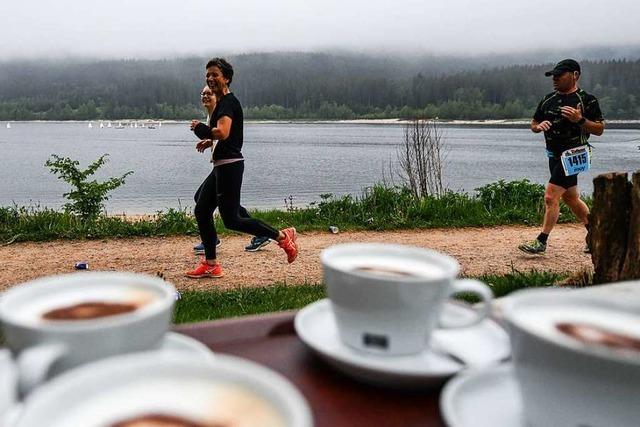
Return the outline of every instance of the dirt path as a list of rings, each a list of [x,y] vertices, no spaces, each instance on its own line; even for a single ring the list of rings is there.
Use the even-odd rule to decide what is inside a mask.
[[[388,242],[427,247],[446,253],[458,259],[465,275],[479,275],[485,273],[508,273],[512,267],[520,271],[533,270],[564,272],[587,268],[591,265],[590,256],[583,254],[585,230],[581,225],[559,225],[552,234],[547,254],[543,256],[529,256],[517,250],[518,244],[537,235],[538,228],[518,226],[477,228],[416,230],[385,232],[347,232],[334,235],[329,233],[306,233],[299,236],[302,251],[296,262],[288,266],[283,252],[274,243],[255,253],[247,253],[242,250],[249,240],[248,236],[225,237],[217,254],[226,274],[225,278],[192,280],[183,277],[183,272],[195,266],[198,259],[192,252],[192,247],[198,240],[193,237],[140,238],[84,241],[58,241],[42,243],[19,243],[0,248],[0,290],[37,277],[74,271],[74,262],[88,260],[91,270],[117,270],[143,272],[153,274],[160,271],[181,290],[194,289],[229,288],[267,285],[279,282],[298,284],[306,282],[317,283],[321,281],[320,250],[334,244],[348,242]]]

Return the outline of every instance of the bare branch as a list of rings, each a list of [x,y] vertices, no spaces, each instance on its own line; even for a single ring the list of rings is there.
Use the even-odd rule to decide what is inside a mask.
[[[397,175],[400,179],[410,190],[414,196],[419,198],[431,195],[441,195],[444,190],[442,172],[447,151],[440,131],[435,120],[416,119],[405,126],[403,143],[398,149],[398,170]]]

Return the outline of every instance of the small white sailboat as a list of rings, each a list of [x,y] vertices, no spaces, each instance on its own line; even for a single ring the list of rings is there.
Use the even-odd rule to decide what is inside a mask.
[[[90,129],[93,128],[93,125],[90,121],[88,124],[88,128]]]
[[[159,120],[158,125],[159,128],[162,127],[162,121],[161,123]]]
[[[101,121],[99,126],[101,129],[104,128],[104,125]]]
[[[132,122],[130,122],[130,128],[134,128],[134,123]]]
[[[107,128],[111,128],[112,127],[112,123],[109,121],[107,125]]]
[[[11,124],[9,121],[6,125],[7,130],[8,129],[11,129]]]

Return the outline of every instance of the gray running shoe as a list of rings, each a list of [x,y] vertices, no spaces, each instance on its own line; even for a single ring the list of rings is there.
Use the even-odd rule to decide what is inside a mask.
[[[201,243],[197,245],[196,244],[193,248],[195,256],[196,255],[203,255],[205,254],[204,245]],[[221,242],[220,239],[217,239],[216,246],[216,248],[221,246]]]
[[[251,240],[250,244],[245,247],[245,251],[252,252],[253,252],[257,251],[271,242],[271,239],[267,237],[263,236],[254,236]]]
[[[533,254],[544,254],[546,250],[547,244],[543,243],[536,239],[535,240],[527,242],[518,246],[518,249],[526,253]]]

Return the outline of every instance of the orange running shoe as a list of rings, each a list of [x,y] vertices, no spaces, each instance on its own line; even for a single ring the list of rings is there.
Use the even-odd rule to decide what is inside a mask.
[[[216,278],[220,278],[224,276],[221,265],[217,263],[214,265],[207,264],[204,260],[193,270],[185,272],[185,277],[194,278],[196,279],[209,277]]]
[[[287,256],[288,263],[292,263],[296,258],[299,251],[299,247],[297,243],[297,236],[296,229],[292,227],[281,230],[285,236],[283,240],[278,242],[278,245],[286,252]]]

